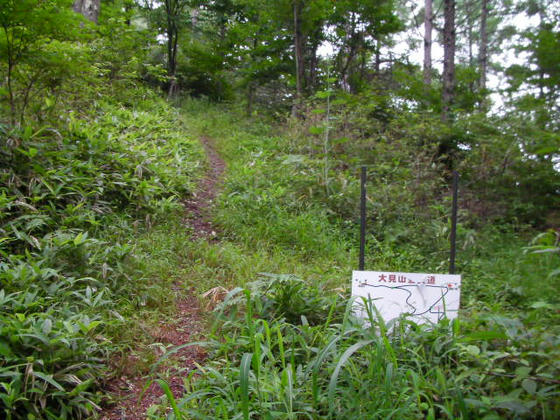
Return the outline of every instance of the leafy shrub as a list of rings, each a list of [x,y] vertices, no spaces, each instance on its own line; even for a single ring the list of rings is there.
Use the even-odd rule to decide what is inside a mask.
[[[178,117],[160,100],[144,91],[150,98],[129,109],[118,103],[100,102],[91,108],[89,119],[70,112],[59,126],[4,128],[0,133],[0,275],[0,409],[7,418],[25,418],[28,413],[39,418],[85,418],[90,416],[101,398],[97,391],[107,358],[115,346],[106,335],[125,319],[118,313],[129,301],[132,290],[141,295],[152,286],[144,283],[141,274],[133,271],[131,248],[126,242],[140,224],[150,224],[180,207],[178,200],[191,192],[203,159],[203,152],[196,142],[184,138],[184,133],[177,129]]]
[[[260,279],[247,285],[254,306],[253,311],[256,316],[271,321],[282,319],[291,324],[297,325],[302,323],[314,325],[324,322],[327,318],[332,317],[334,312],[340,313],[341,308],[345,306],[342,299],[333,299],[328,292],[325,285],[311,286],[303,280],[293,275],[280,275],[269,273],[260,273]]]

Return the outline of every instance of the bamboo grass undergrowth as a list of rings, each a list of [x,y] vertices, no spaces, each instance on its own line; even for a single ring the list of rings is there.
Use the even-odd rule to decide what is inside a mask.
[[[127,369],[142,371],[156,356],[151,349],[144,351],[137,366],[125,366],[130,350],[137,351],[139,338],[147,341],[153,324],[175,300],[171,287],[171,273],[178,264],[170,250],[178,237],[189,233],[178,225],[181,215],[180,197],[190,194],[203,171],[204,157],[202,147],[178,128],[177,113],[150,91],[140,88],[126,92],[136,105],[128,106],[114,98],[93,101],[87,113],[69,112],[51,125],[15,127],[8,131],[0,127],[0,354],[0,411],[3,417],[17,419],[91,418],[98,411],[104,395],[99,391],[106,379]]]

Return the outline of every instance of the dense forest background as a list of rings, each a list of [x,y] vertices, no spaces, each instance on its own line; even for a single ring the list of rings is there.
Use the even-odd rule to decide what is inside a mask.
[[[368,165],[368,267],[394,267],[395,270],[446,271],[449,231],[450,185],[453,171],[460,172],[458,271],[469,274],[462,307],[467,320],[463,338],[435,345],[428,351],[426,341],[436,342],[450,331],[415,331],[392,350],[387,341],[380,341],[376,364],[407,385],[418,399],[397,405],[401,418],[553,418],[558,409],[558,253],[560,223],[560,6],[556,0],[0,0],[0,408],[8,418],[76,418],[98,412],[115,355],[132,349],[135,335],[146,337],[140,318],[150,318],[174,301],[172,285],[179,273],[191,279],[197,293],[222,284],[232,289],[267,271],[320,279],[325,289],[310,289],[284,276],[270,281],[290,296],[273,300],[263,291],[254,291],[255,314],[277,324],[282,363],[272,359],[269,329],[270,366],[258,349],[267,339],[268,324],[252,324],[251,300],[235,301],[248,315],[225,332],[239,337],[254,337],[255,328],[262,328],[262,341],[245,340],[214,349],[224,373],[191,386],[229,389],[233,400],[204,399],[201,389],[177,408],[172,402],[175,417],[220,411],[225,417],[263,410],[263,400],[286,418],[349,418],[370,397],[355,392],[359,383],[383,388],[388,401],[396,395],[388,380],[372,371],[353,382],[340,369],[367,344],[382,339],[375,335],[365,337],[348,334],[344,307],[333,292],[348,280],[348,269],[355,268],[360,165]],[[213,137],[229,168],[215,216],[224,245],[189,245],[177,235],[181,230],[181,200],[193,194],[208,162],[197,138]],[[249,397],[250,380],[259,388],[258,372],[281,377],[280,392],[259,389]],[[262,356],[263,367],[253,359],[257,379],[239,373],[239,365],[250,368],[246,354]],[[286,403],[287,383],[299,385],[298,406]],[[413,345],[423,348],[416,366],[406,358]],[[287,363],[282,333],[291,336],[292,359]],[[155,356],[141,353],[144,370]],[[318,367],[332,356],[333,365],[323,371]],[[368,407],[388,415],[391,406]],[[375,365],[369,355],[355,363]],[[296,329],[304,312],[309,319]],[[334,389],[337,380],[348,388]]]
[[[187,95],[231,102],[251,113],[267,113],[281,120],[292,117],[307,125],[311,155],[323,154],[326,160],[347,156],[375,166],[381,177],[384,160],[373,148],[400,148],[401,157],[416,180],[431,178],[430,191],[413,191],[414,201],[432,202],[452,169],[460,170],[466,184],[463,195],[471,214],[482,222],[503,221],[552,226],[557,219],[558,173],[553,166],[558,163],[559,11],[555,1],[499,2],[473,1],[416,4],[412,2],[252,1],[106,1],[62,2],[25,1],[2,3],[3,105],[7,124],[12,127],[45,121],[66,109],[78,110],[89,104],[90,90],[102,85],[125,92],[127,85],[144,83],[167,92],[170,97]],[[423,51],[423,66],[410,59]],[[72,12],[81,8],[93,24]],[[443,63],[432,59],[432,51],[443,54]],[[325,176],[325,189],[335,188]]]

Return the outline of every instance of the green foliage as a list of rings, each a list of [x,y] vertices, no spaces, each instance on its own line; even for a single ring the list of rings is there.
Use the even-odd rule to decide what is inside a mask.
[[[222,58],[219,51],[209,45],[203,43],[193,38],[187,45],[182,48],[182,58],[179,62],[177,72],[178,82],[182,91],[189,94],[194,97],[205,96],[212,100],[217,101],[231,99],[232,93],[229,83],[224,74]]]
[[[560,182],[558,121],[559,41],[557,10],[549,0],[523,2],[516,6],[540,20],[538,26],[519,33],[517,51],[526,54],[526,63],[505,69],[509,81],[507,113],[485,115],[486,98],[472,52],[474,15],[465,13],[470,61],[458,60],[453,118],[441,123],[440,84],[424,85],[418,67],[393,53],[393,34],[402,30],[405,11],[392,0],[373,2],[310,0],[219,0],[207,3],[189,0],[103,1],[98,26],[72,11],[72,0],[0,0],[0,409],[6,418],[84,418],[92,415],[100,400],[99,387],[110,353],[128,350],[150,309],[173,306],[170,284],[180,279],[202,292],[218,286],[233,289],[215,314],[209,345],[212,360],[186,379],[193,392],[177,402],[161,380],[175,417],[360,418],[375,416],[406,418],[551,418],[558,410],[558,234],[553,229],[536,237],[530,227],[557,227]],[[369,324],[353,318],[346,304],[345,281],[356,260],[358,171],[359,166],[368,165],[368,267],[393,270],[444,271],[447,265],[451,171],[461,172],[458,238],[461,252],[458,266],[465,276],[461,322],[421,328],[404,319],[385,324],[371,307]],[[215,209],[221,244],[185,241],[179,200],[191,193],[205,158],[193,136],[213,135],[227,162],[229,171]],[[243,94],[250,121],[203,102],[188,101],[183,110],[187,126],[140,82],[215,100],[232,100]],[[499,13],[512,7],[493,5],[488,24],[489,32],[500,27]],[[327,41],[335,48],[330,59],[319,57],[320,46]],[[286,117],[297,89],[298,108],[297,119]],[[508,26],[498,31],[505,40],[518,32]],[[148,365],[155,356],[144,352],[140,365]],[[275,120],[255,119],[268,111]]]
[[[136,93],[150,97],[131,108],[105,101],[90,109],[90,118],[82,119],[75,113],[68,113],[66,123],[56,127],[4,128],[1,135],[0,207],[0,298],[2,302],[0,314],[0,339],[1,411],[9,418],[24,418],[28,413],[40,418],[87,418],[97,406],[101,395],[97,392],[109,354],[116,347],[105,334],[123,326],[124,318],[118,313],[134,302],[130,297],[133,290],[139,300],[155,286],[142,283],[143,275],[135,271],[129,238],[143,220],[149,226],[158,219],[180,207],[176,200],[191,192],[203,158],[201,148],[177,129],[177,116],[162,102],[145,91]]]
[[[153,42],[149,33],[137,25],[130,25],[130,14],[117,4],[103,6],[99,26],[93,27],[92,23],[72,11],[72,0],[51,0],[47,1],[27,0],[21,1],[3,0],[0,15],[0,71],[2,82],[0,89],[0,120],[11,125],[22,125],[26,122],[45,124],[56,119],[66,110],[82,111],[88,109],[91,99],[105,94],[116,95],[122,94],[127,88],[133,91],[139,80],[139,75],[148,72],[144,63],[145,47]]]
[[[202,109],[190,109],[189,124],[203,130],[217,140],[221,146],[231,174],[224,183],[224,192],[218,200],[218,209],[215,218],[230,237],[255,248],[262,247],[312,258],[318,255],[338,259],[345,246],[343,238],[336,239],[337,226],[329,221],[329,215],[321,204],[314,204],[308,201],[308,194],[324,194],[324,189],[318,181],[322,178],[322,159],[307,160],[305,156],[291,155],[285,138],[270,136],[268,126],[243,127],[234,125],[237,116],[225,113],[221,110],[202,107]]]
[[[357,228],[355,206],[338,210],[324,195],[321,159],[315,159],[320,150],[312,150],[315,139],[270,135],[275,128],[254,120],[249,127],[222,108],[199,102],[186,102],[184,109],[193,128],[214,135],[228,162],[228,176],[218,210],[223,236],[222,243],[187,245],[192,284],[204,291],[218,285],[231,289],[213,313],[205,347],[210,355],[206,363],[184,378],[188,390],[177,403],[183,417],[346,418],[388,417],[409,418],[553,418],[558,409],[558,282],[557,235],[551,231],[536,238],[527,248],[527,238],[508,225],[473,229],[467,221],[468,212],[464,209],[458,233],[459,267],[464,279],[459,320],[426,326],[418,326],[406,319],[380,321],[373,306],[367,321],[353,318],[345,284],[357,258],[351,250]],[[384,219],[368,237],[367,268],[446,271],[449,228],[446,219],[448,201],[432,204],[429,194],[424,205],[415,205],[407,195],[416,187],[420,195],[445,190],[445,180],[432,181],[439,171],[431,159],[438,146],[425,141],[442,127],[420,117],[407,121],[423,128],[414,138],[396,140],[398,133],[408,133],[406,123],[395,117],[386,127],[392,141],[378,142],[375,149],[381,163],[372,166],[371,207]],[[323,236],[313,241],[283,229],[289,220],[303,216],[315,221],[318,207],[329,215],[319,220]],[[416,166],[406,166],[407,158],[383,165],[383,161],[417,151],[420,142],[427,150],[419,159],[421,169],[430,171],[416,183],[410,174]],[[331,176],[351,184],[354,173],[338,168]],[[290,229],[316,234],[309,223],[296,223]],[[353,205],[359,192],[355,189],[341,194]],[[386,211],[379,203],[390,206],[383,193],[400,198]],[[267,230],[251,236],[252,229],[261,229],[261,218],[267,221]],[[166,404],[152,409],[162,416]],[[431,214],[439,214],[439,220],[429,220]],[[363,145],[370,145],[368,137],[363,136]],[[341,246],[328,247],[339,240]],[[343,142],[348,151],[353,145]]]
[[[51,0],[47,1],[29,0],[3,0],[0,4],[0,25],[1,29],[0,46],[0,68],[3,89],[0,93],[0,102],[7,110],[11,124],[22,123],[31,98],[43,90],[52,91],[61,80],[77,74],[84,66],[80,47],[69,42],[83,37],[79,30],[80,19],[72,12],[70,0]]]
[[[554,159],[554,150],[546,147],[558,141],[556,134],[542,130],[529,123],[510,116],[502,118],[486,118],[479,116],[472,116],[457,123],[458,128],[464,135],[461,142],[467,150],[463,151],[458,167],[464,178],[464,192],[470,204],[470,211],[484,220],[492,219],[508,222],[513,221],[538,225],[548,223],[554,216],[554,209],[559,198],[556,186],[560,180],[560,175],[555,168]]]
[[[340,310],[344,303],[340,301],[335,302],[329,297],[329,292],[321,285],[317,287],[312,287],[304,281],[292,275],[278,275],[267,273],[261,273],[258,281],[247,284],[253,298],[253,313],[259,317],[270,321],[278,319],[283,319],[292,324],[308,323],[314,325],[324,322],[327,318],[331,317],[333,312],[336,308]]]
[[[209,339],[207,345],[213,360],[198,370],[198,375],[187,378],[188,391],[178,404],[184,415],[195,418],[218,414],[227,419],[242,411],[247,418],[253,415],[275,418],[359,418],[395,415],[401,418],[462,418],[492,416],[511,418],[551,418],[558,408],[556,376],[559,370],[554,361],[558,359],[557,342],[554,333],[525,325],[519,319],[496,315],[475,315],[464,321],[444,322],[434,326],[417,326],[403,318],[391,324],[390,332],[386,332],[386,325],[377,318],[372,307],[369,323],[354,318],[335,295],[321,293],[323,300],[300,309],[298,321],[290,322],[285,318],[260,317],[260,310],[288,287],[298,288],[301,280],[283,276],[281,281],[268,282],[243,293],[233,291],[216,312],[216,325],[221,325]],[[315,312],[324,314],[324,318],[315,325],[306,321]],[[332,310],[326,311],[322,306],[326,303]]]
[[[537,97],[535,90],[538,89],[538,97],[547,99],[547,104],[554,109],[554,102],[557,98],[560,84],[560,72],[558,51],[560,46],[560,32],[554,28],[554,24],[550,23],[541,22],[538,28],[532,28],[522,33],[522,39],[524,39],[525,43],[517,47],[518,50],[528,52],[532,66],[523,66],[516,64],[509,67],[506,72],[509,80],[512,91],[524,91],[528,94]]]
[[[521,114],[488,117],[482,114],[458,113],[453,125],[442,123],[439,116],[423,109],[425,105],[398,102],[380,88],[352,96],[336,91],[332,99],[330,133],[333,145],[329,150],[332,170],[329,175],[330,179],[344,178],[349,184],[357,172],[357,166],[368,164],[370,204],[376,226],[373,231],[380,241],[385,238],[384,231],[393,229],[393,224],[406,235],[405,223],[423,236],[429,223],[445,223],[448,215],[448,192],[451,170],[458,170],[461,176],[460,197],[464,220],[469,225],[480,225],[493,221],[539,225],[550,223],[554,218],[556,204],[559,198],[557,188],[560,178],[555,166],[557,156],[558,136],[556,132],[522,120]],[[320,98],[310,103],[311,110],[306,121],[296,126],[299,135],[308,135],[300,140],[298,153],[306,153],[314,158],[324,155],[322,140],[322,130],[318,130],[323,106]],[[355,201],[347,201],[346,193],[356,194],[355,187],[337,196],[340,206],[333,206],[334,197],[327,197],[329,209],[344,217],[356,214]]]
[[[541,259],[548,257],[548,261],[545,259],[544,263],[552,264],[552,270],[548,273],[547,280],[548,281],[557,276],[560,276],[560,261],[557,254],[560,254],[560,234],[552,229],[536,236],[533,240],[530,247],[526,250],[532,254],[542,255]]]

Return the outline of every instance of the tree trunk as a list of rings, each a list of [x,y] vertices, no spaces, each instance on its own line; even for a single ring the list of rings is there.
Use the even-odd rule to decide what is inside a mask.
[[[486,89],[487,65],[488,36],[487,31],[488,2],[488,0],[482,0],[482,5],[480,27],[480,43],[479,54],[480,76],[480,90],[483,91]]]
[[[442,112],[442,121],[448,121],[450,117],[451,109],[454,99],[455,75],[455,46],[456,40],[455,17],[455,0],[444,0],[444,29],[443,33],[444,47],[443,80],[442,103],[443,107]]]
[[[381,47],[381,43],[379,39],[377,39],[376,42],[375,53],[375,57],[374,66],[376,74],[376,77],[379,77],[381,61],[381,55],[380,51]]]
[[[362,48],[361,53],[360,67],[359,74],[359,78],[360,84],[362,84],[366,78],[367,64],[368,59],[367,54],[367,50],[366,48]],[[379,73],[377,72],[375,76],[379,78]]]
[[[125,19],[125,23],[127,26],[131,26],[131,17],[130,12],[132,8],[131,4],[127,3],[124,4],[124,9],[126,17]]]
[[[425,86],[430,86],[432,81],[431,79],[432,69],[432,58],[431,54],[432,46],[432,31],[433,21],[432,0],[425,0],[425,8],[424,27],[425,31],[424,38],[424,50],[423,73],[423,78]]]
[[[475,23],[474,12],[475,14],[476,5],[473,6],[472,0],[467,0],[464,4],[465,12],[466,16],[465,21],[467,35],[468,49],[468,62],[469,68],[473,69],[476,66],[474,58],[473,48],[474,42],[473,30]],[[469,90],[472,95],[475,95],[476,83],[474,79],[470,79],[469,84]]]
[[[301,27],[301,5],[299,0],[295,0],[293,4],[294,30],[294,45],[295,55],[296,77],[296,101],[294,105],[293,112],[294,114],[299,116],[303,94],[303,87],[305,72],[303,50],[303,37]]]
[[[308,94],[311,94],[317,86],[317,76],[319,60],[318,49],[321,43],[322,39],[323,31],[323,27],[321,23],[307,38],[309,43],[308,52],[307,54],[309,58],[308,65],[308,70],[306,78],[306,90]]]
[[[91,21],[97,24],[100,11],[100,0],[75,0],[73,6],[74,11],[81,14],[86,18]]]
[[[168,42],[168,74],[170,82],[169,84],[168,95],[169,98],[174,97],[178,90],[178,86],[176,76],[176,72],[177,60],[176,62],[177,48],[178,35],[176,32],[173,37]]]
[[[180,9],[178,4],[173,0],[165,0],[165,4],[167,17],[167,26],[166,30],[167,34],[167,68],[169,81],[168,92],[168,97],[171,98],[177,93],[178,87],[176,77],[176,67],[177,63],[176,58],[177,53],[178,35],[177,20]]]
[[[249,82],[247,86],[247,106],[246,110],[247,116],[250,116],[252,112],[254,96],[254,86],[253,82]]]
[[[311,47],[310,53],[309,68],[309,75],[306,83],[307,85],[307,89],[308,93],[312,93],[315,88],[317,84],[317,74],[318,58],[317,51],[319,46],[318,42],[314,42]]]
[[[341,65],[340,74],[341,86],[344,91],[350,92],[351,88],[349,80],[349,71],[351,64],[352,64],[356,54],[359,42],[358,38],[358,34],[356,31],[356,16],[353,12],[351,15],[351,19],[346,26],[346,33],[344,37],[344,47],[340,49],[339,56],[341,57],[340,61]]]
[[[8,93],[9,102],[10,110],[10,121],[11,125],[16,125],[16,107],[14,95],[13,82],[14,57],[13,48],[13,44],[9,42],[6,43],[7,61],[7,77],[6,82]],[[8,28],[3,25],[4,32],[8,41],[9,39],[8,33]]]
[[[465,20],[467,34],[468,50],[468,55],[469,59],[468,61],[469,67],[472,67],[474,63],[473,48],[473,28],[474,24],[473,19],[473,14],[474,12],[471,7],[472,5],[471,0],[464,1],[465,15],[466,15]]]
[[[192,31],[194,32],[198,24],[199,10],[200,9],[196,8],[192,10],[191,17],[191,21]]]

